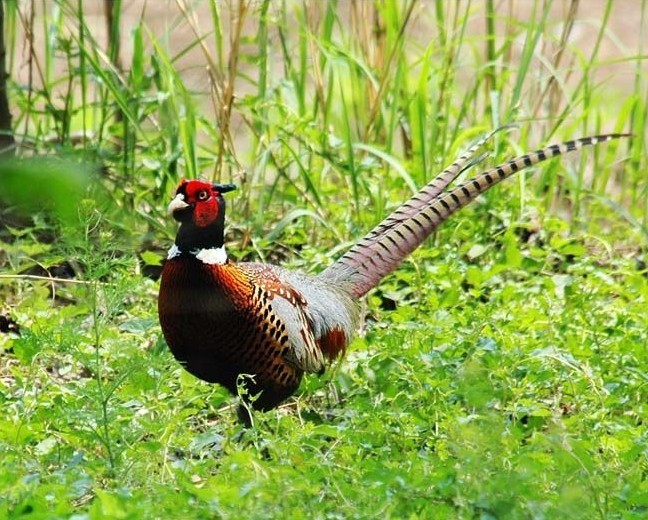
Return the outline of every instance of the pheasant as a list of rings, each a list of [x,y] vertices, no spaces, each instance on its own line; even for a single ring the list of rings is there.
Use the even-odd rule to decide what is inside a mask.
[[[391,272],[447,218],[493,186],[523,169],[561,154],[628,135],[610,134],[582,138],[550,146],[515,158],[451,188],[449,184],[465,170],[481,160],[476,154],[494,132],[479,140],[451,165],[364,236],[340,258],[316,276],[262,263],[236,263],[228,257],[224,246],[225,200],[223,195],[237,188],[232,184],[216,184],[199,180],[182,181],[167,209],[180,226],[163,268],[158,301],[159,318],[164,337],[173,355],[188,372],[205,381],[222,385],[235,395],[243,379],[247,397],[253,408],[264,411],[274,408],[296,391],[305,372],[322,374],[328,364],[345,353],[359,322],[359,299]]]

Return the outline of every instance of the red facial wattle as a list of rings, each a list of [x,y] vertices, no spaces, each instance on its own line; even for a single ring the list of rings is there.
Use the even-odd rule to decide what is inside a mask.
[[[177,217],[177,212],[190,212],[191,220],[196,227],[206,227],[216,221],[220,211],[220,207],[219,192],[215,190],[211,183],[200,181],[183,181],[179,186],[176,192],[176,196],[168,209]]]

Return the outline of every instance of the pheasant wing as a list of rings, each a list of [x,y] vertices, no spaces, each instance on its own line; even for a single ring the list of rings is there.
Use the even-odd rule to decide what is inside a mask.
[[[309,318],[306,311],[307,302],[299,291],[280,277],[270,265],[249,263],[240,265],[249,271],[251,280],[258,288],[260,297],[267,300],[268,315],[266,319],[267,334],[279,336],[285,335],[288,337],[287,348],[282,354],[287,361],[303,371],[321,373],[325,367],[325,361],[321,350],[317,345]]]

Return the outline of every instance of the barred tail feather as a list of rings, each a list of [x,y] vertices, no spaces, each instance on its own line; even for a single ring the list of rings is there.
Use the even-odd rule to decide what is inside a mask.
[[[588,146],[622,137],[628,137],[628,134],[608,134],[578,139],[550,146],[518,157],[480,174],[453,188],[442,191],[461,171],[477,149],[489,136],[480,141],[450,167],[443,172],[422,190],[401,206],[355,245],[335,263],[322,273],[322,277],[330,277],[339,282],[347,282],[354,297],[360,297],[376,286],[381,279],[392,271],[442,223],[457,211],[468,204],[485,191],[519,171],[556,156]]]
[[[482,160],[483,156],[475,157],[477,151],[481,148],[498,132],[509,128],[513,125],[505,125],[494,130],[478,140],[452,164],[445,169],[430,182],[378,224],[352,247],[340,260],[353,258],[356,253],[370,246],[389,230],[414,215],[438,196],[453,181],[463,172]]]

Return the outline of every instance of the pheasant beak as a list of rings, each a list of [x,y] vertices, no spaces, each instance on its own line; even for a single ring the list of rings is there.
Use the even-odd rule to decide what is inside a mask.
[[[181,193],[176,195],[167,208],[168,214],[172,214],[176,211],[184,209],[190,206],[184,200],[185,196]]]

